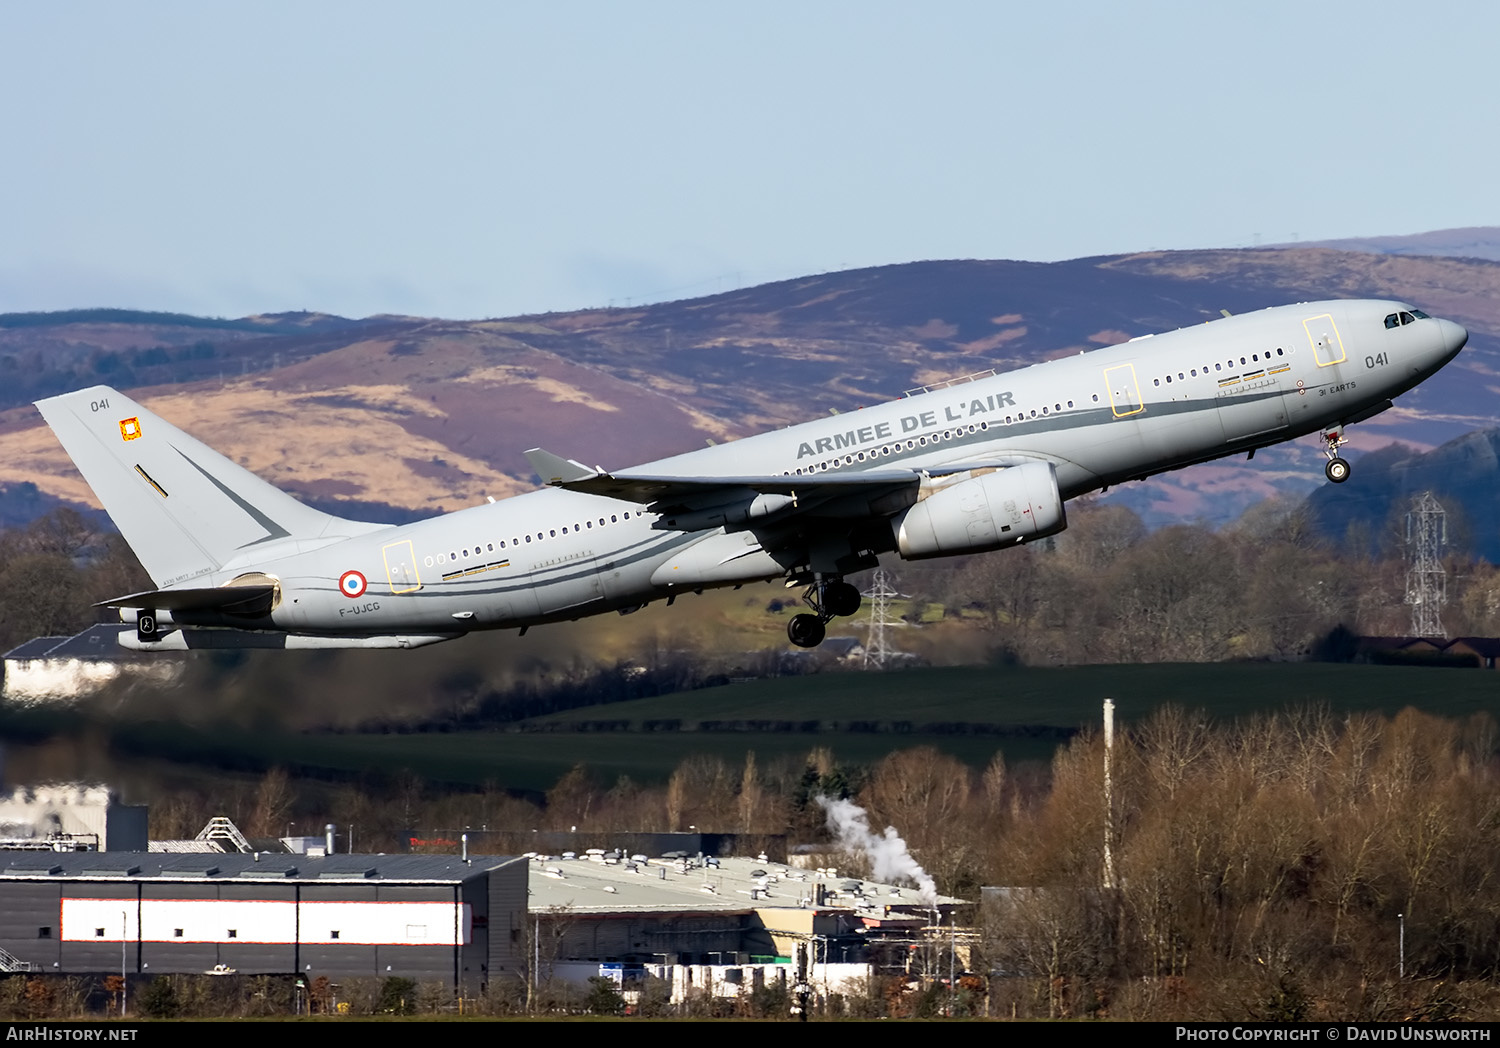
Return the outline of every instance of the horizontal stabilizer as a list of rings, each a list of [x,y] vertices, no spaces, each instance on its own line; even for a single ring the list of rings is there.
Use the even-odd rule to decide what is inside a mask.
[[[117,638],[121,647],[131,650],[152,652],[163,651],[244,649],[276,649],[280,650],[353,648],[372,649],[409,649],[442,642],[464,635],[460,633],[375,636],[329,636],[271,633],[226,629],[178,629],[161,634],[158,640],[145,641],[134,631],[121,632]]]
[[[96,604],[95,607],[146,609],[157,611],[208,611],[251,616],[266,614],[272,609],[277,587],[273,584],[205,588],[191,588],[148,591],[127,595]]]

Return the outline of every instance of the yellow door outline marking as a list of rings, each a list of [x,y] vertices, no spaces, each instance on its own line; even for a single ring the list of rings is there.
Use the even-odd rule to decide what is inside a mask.
[[[1326,313],[1304,320],[1303,324],[1313,350],[1317,366],[1325,367],[1344,362],[1346,358],[1346,353],[1332,314]],[[1321,337],[1315,333],[1314,324],[1322,333]]]
[[[389,585],[393,594],[409,593],[422,589],[416,560],[411,539],[388,544],[383,547],[383,555]],[[406,571],[409,567],[409,578]]]
[[[1124,417],[1144,411],[1144,404],[1140,392],[1139,385],[1132,362],[1103,369],[1114,417]],[[1117,372],[1126,373],[1119,377],[1120,391],[1115,390],[1116,380],[1112,375]],[[1122,406],[1129,410],[1121,410]]]

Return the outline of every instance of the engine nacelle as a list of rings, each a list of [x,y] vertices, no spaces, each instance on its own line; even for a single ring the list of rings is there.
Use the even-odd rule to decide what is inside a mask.
[[[1039,461],[1008,468],[967,480],[935,492],[892,520],[898,551],[905,560],[992,550],[1060,532],[1066,528],[1065,512],[1053,464]]]

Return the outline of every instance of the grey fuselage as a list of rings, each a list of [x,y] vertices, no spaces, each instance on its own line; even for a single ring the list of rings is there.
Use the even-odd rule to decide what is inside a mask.
[[[1463,346],[1468,334],[1451,322],[1425,317],[1400,302],[1343,300],[1270,308],[919,393],[886,403],[649,463],[630,472],[672,477],[819,476],[889,470],[926,471],[967,464],[994,468],[1037,459],[1053,463],[1063,499],[1135,479],[1369,418],[1444,365]],[[377,531],[267,563],[246,559],[194,584],[216,586],[250,570],[278,579],[281,599],[269,618],[246,626],[305,634],[418,635],[523,626],[633,607],[687,590],[775,577],[806,563],[806,527],[674,530],[638,503],[567,490],[545,489],[416,523]],[[1414,314],[1421,320],[1386,327],[1386,317]]]

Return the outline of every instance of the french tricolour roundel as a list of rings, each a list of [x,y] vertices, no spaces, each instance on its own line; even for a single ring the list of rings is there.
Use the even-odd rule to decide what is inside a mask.
[[[342,574],[339,580],[339,586],[342,593],[348,598],[356,598],[364,594],[367,586],[367,580],[359,571],[351,570]]]

